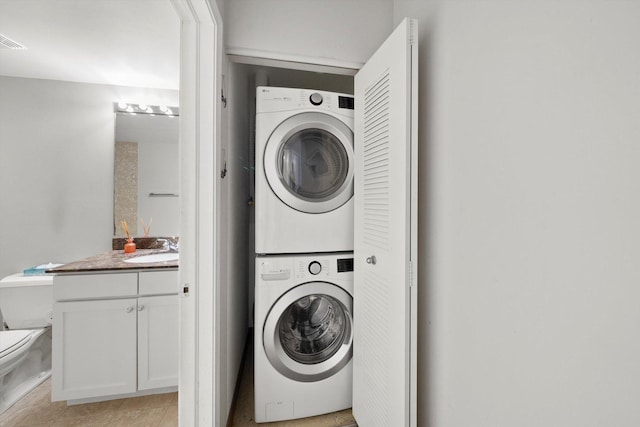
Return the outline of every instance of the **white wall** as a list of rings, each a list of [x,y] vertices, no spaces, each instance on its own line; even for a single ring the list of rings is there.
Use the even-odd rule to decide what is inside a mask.
[[[113,175],[114,125],[113,102],[120,100],[137,103],[178,105],[178,92],[170,90],[154,90],[31,79],[0,77],[0,277],[46,262],[68,262],[110,250],[113,231]]]
[[[226,89],[227,107],[224,112],[227,128],[223,137],[223,147],[226,153],[227,173],[221,184],[221,205],[226,209],[227,225],[221,232],[224,237],[222,245],[224,252],[221,256],[225,266],[225,276],[221,288],[225,325],[220,325],[224,335],[221,346],[223,350],[220,375],[223,379],[221,392],[219,398],[223,412],[228,413],[233,399],[248,332],[248,313],[249,265],[251,261],[249,255],[249,181],[250,161],[248,157],[250,140],[249,127],[250,116],[247,112],[250,93],[248,89],[249,84],[247,74],[230,63],[225,80],[228,84]]]
[[[420,427],[500,426],[640,426],[639,388],[640,380],[640,268],[640,54],[640,3],[631,1],[394,1],[394,22],[407,15],[420,19],[420,254],[420,287],[419,423]]]
[[[288,0],[227,0],[225,4],[224,31],[226,49],[238,50],[249,49],[278,59],[279,55],[290,55],[352,63],[363,63],[375,50],[391,31],[392,2],[388,0],[334,0],[312,1]]]
[[[284,68],[264,67],[257,67],[247,66],[258,70],[262,70],[269,80],[269,86],[324,90],[341,93],[353,94],[353,86],[354,83],[352,75],[343,75],[294,70]]]

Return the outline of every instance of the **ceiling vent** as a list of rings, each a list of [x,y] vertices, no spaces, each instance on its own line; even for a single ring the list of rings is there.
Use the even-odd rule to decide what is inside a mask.
[[[26,47],[11,39],[2,34],[0,34],[0,49],[24,50]]]

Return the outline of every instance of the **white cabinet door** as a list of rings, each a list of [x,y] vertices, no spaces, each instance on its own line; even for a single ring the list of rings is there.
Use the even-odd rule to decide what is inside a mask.
[[[138,298],[138,389],[142,390],[173,386],[178,386],[178,351],[179,347],[178,334],[179,329],[178,314],[178,295],[166,295],[165,296],[143,297]]]
[[[354,371],[353,414],[361,427],[416,426],[416,290],[415,279],[417,182],[416,177],[417,143],[417,22],[406,18],[355,77],[355,159],[354,286],[354,337],[353,365]]]
[[[53,327],[53,354],[52,401],[69,400],[136,392],[136,298],[123,299],[70,302],[58,302],[54,304]]]

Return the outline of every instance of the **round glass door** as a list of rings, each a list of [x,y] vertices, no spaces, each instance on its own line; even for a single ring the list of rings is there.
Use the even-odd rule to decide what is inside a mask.
[[[270,137],[265,149],[264,162],[264,170],[270,186],[279,199],[294,209],[309,213],[323,213],[336,209],[348,201],[353,196],[353,134],[346,124],[334,117],[314,112],[292,116],[279,125]]]
[[[294,288],[282,296],[271,309],[264,325],[263,340],[267,357],[275,368],[284,375],[297,381],[317,381],[329,377],[346,365],[351,358],[352,348],[352,298],[346,291],[332,284],[321,282],[312,282]]]

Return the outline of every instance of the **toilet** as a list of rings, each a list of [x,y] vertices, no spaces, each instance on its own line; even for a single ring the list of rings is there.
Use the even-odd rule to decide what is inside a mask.
[[[11,275],[0,280],[0,310],[3,323],[0,327],[0,414],[36,387],[51,375],[51,331],[53,300],[53,277],[48,275],[28,276],[19,273]]]

